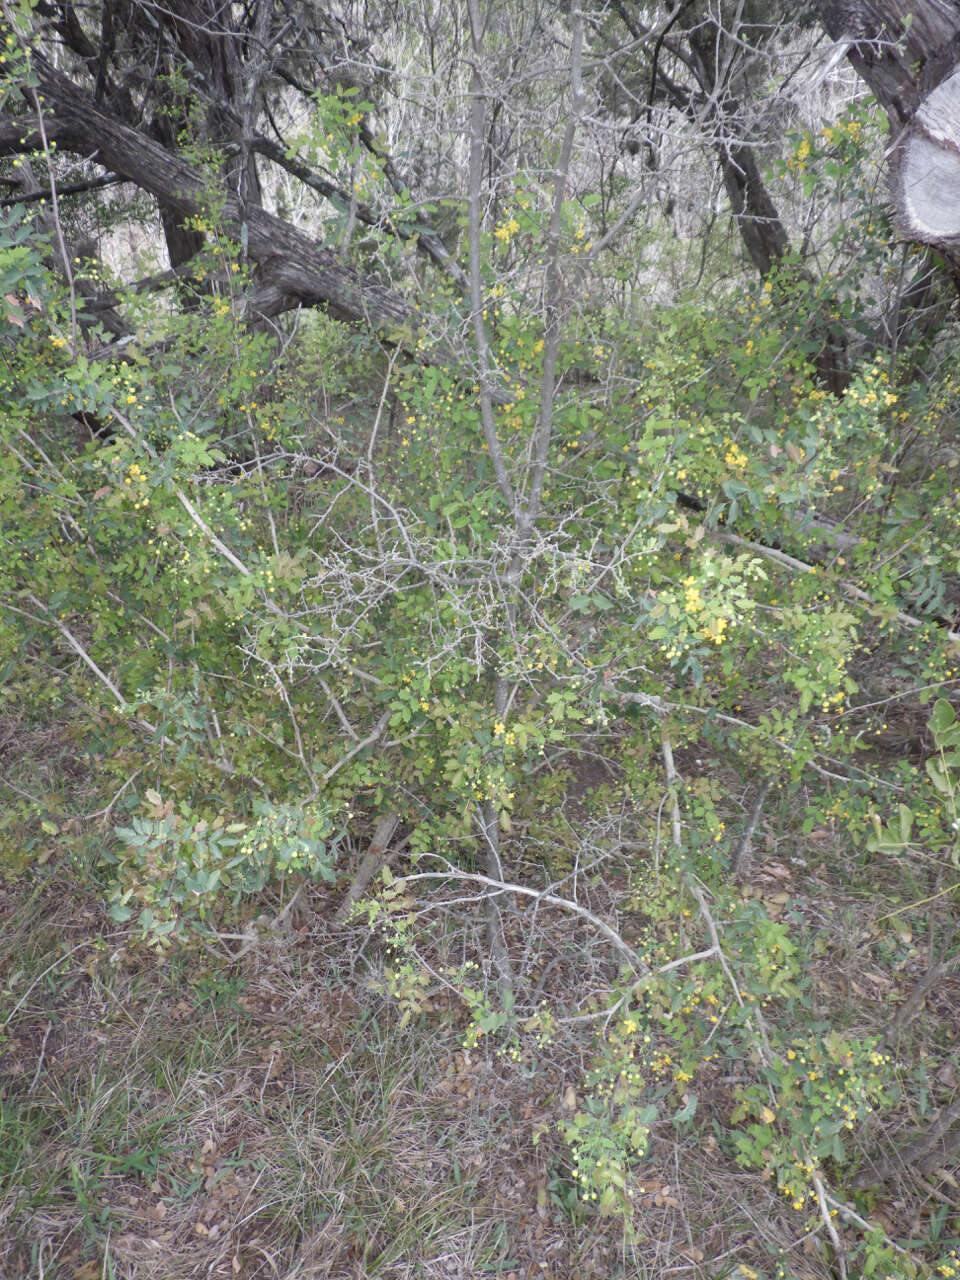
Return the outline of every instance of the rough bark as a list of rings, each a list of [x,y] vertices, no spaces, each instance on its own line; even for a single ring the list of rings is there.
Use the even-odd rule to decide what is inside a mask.
[[[730,204],[731,216],[745,250],[760,276],[765,279],[788,259],[793,251],[788,232],[765,183],[747,117],[734,88],[747,55],[747,45],[737,38],[735,26],[729,32],[715,16],[704,17],[685,30],[670,30],[684,10],[680,9],[654,42],[652,57],[642,43],[652,41],[653,31],[623,0],[613,0],[613,7],[650,62],[648,73],[645,61],[640,77],[649,73],[648,110],[660,95],[707,134]],[[845,337],[841,329],[826,318],[813,316],[810,326],[823,342],[815,361],[820,382],[836,394],[841,393],[850,380]],[[670,54],[674,66],[683,70],[688,83],[678,84],[660,63],[661,51]]]
[[[334,915],[333,924],[339,927],[346,923],[354,906],[361,898],[374,878],[387,862],[390,856],[390,844],[399,823],[399,816],[391,811],[380,819],[375,829],[371,843],[354,876],[341,904]]]
[[[258,268],[254,305],[261,314],[272,315],[300,304],[307,306],[324,305],[336,319],[362,322],[382,332],[395,334],[416,328],[416,314],[400,295],[374,280],[366,278],[301,231],[255,204],[242,203],[236,193],[220,189],[216,194],[220,204],[220,217],[229,230],[239,237],[244,227],[248,255]],[[204,213],[212,200],[207,177],[144,133],[121,123],[37,53],[32,61],[38,93],[42,96],[47,137],[57,142],[58,148],[89,157],[158,198],[171,217],[180,221]],[[0,121],[0,155],[18,154],[39,137],[31,122],[7,119]]]
[[[731,212],[745,248],[760,275],[765,278],[791,251],[788,235],[762,178],[753,148],[745,143],[734,144],[721,140],[716,145],[723,181],[731,206]]]
[[[48,209],[35,214],[35,226],[40,235],[49,238],[50,246],[45,258],[51,268],[70,279],[78,300],[82,299],[85,305],[78,309],[78,322],[88,328],[92,322],[87,304],[94,300],[99,301],[99,286],[93,273],[88,272],[88,267],[96,265],[98,258],[96,242],[70,239],[58,226],[52,210]],[[17,182],[20,196],[25,204],[47,194],[40,188],[28,160],[22,160],[16,167],[13,181]],[[126,336],[130,331],[121,317],[109,303],[97,306],[95,323],[117,338]]]
[[[956,279],[960,273],[960,4],[947,0],[820,0],[819,9],[823,23],[832,38],[849,45],[847,57],[886,111],[891,125],[890,192],[898,229],[904,237],[937,248],[948,258]]]
[[[731,94],[727,80],[731,73],[727,64],[729,36],[711,19],[697,27],[687,37],[693,67],[704,101],[713,104],[705,122],[714,132],[714,146],[733,218],[744,246],[761,277],[766,277],[791,251],[789,236],[763,180],[754,148],[746,135],[741,103]]]
[[[888,113],[894,134],[911,121],[921,101],[953,68],[957,60],[957,36],[960,29],[960,6],[951,0],[819,0],[818,7],[823,24],[833,39],[849,43],[848,57],[860,76],[864,79]]]

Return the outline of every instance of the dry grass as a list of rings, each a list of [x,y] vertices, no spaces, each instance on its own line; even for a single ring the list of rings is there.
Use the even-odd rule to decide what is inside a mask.
[[[536,1203],[546,1166],[524,1146],[527,1133],[504,1108],[495,1064],[458,1051],[461,1032],[449,1016],[399,1031],[393,1013],[359,979],[354,986],[330,981],[330,961],[311,938],[234,976],[143,961],[128,966],[100,918],[76,917],[53,882],[39,896],[6,891],[9,926],[3,957],[7,981],[2,1044],[3,1093],[0,1222],[0,1273],[5,1277],[109,1276],[180,1279],[195,1276],[454,1276],[569,1273],[570,1234]]]
[[[0,1276],[41,1279],[185,1280],[189,1277],[482,1277],[585,1277],[717,1274],[704,1265],[749,1254],[760,1240],[744,1213],[741,1189],[720,1156],[694,1168],[676,1142],[659,1142],[638,1177],[642,1231],[637,1244],[627,1247],[617,1224],[588,1218],[573,1221],[553,1202],[564,1171],[555,1125],[564,1086],[582,1067],[569,1044],[520,1069],[496,1054],[462,1051],[463,1013],[444,999],[405,1030],[364,979],[333,981],[338,949],[321,924],[295,941],[286,954],[261,957],[244,972],[225,975],[198,962],[183,968],[144,959],[129,964],[89,899],[72,897],[52,874],[42,893],[5,890],[8,929],[4,945],[2,1153],[0,1157]]]
[[[0,1278],[18,1280],[184,1280],[199,1276],[281,1280],[360,1277],[660,1278],[711,1280],[763,1270],[773,1255],[785,1258],[796,1280],[827,1280],[834,1275],[830,1252],[757,1173],[736,1168],[723,1144],[736,1078],[704,1074],[695,1129],[681,1134],[662,1123],[643,1166],[635,1171],[636,1237],[571,1205],[567,1158],[555,1129],[567,1085],[579,1087],[591,1044],[586,1028],[515,1062],[490,1047],[463,1051],[464,1006],[439,982],[423,1012],[405,1027],[377,988],[378,944],[362,932],[330,930],[335,899],[316,898],[310,923],[230,967],[202,955],[174,962],[129,955],[82,869],[48,865],[0,889],[5,928],[0,947]],[[796,801],[774,798],[757,834],[755,864],[746,891],[778,910],[778,893],[826,940],[811,974],[816,1005],[832,1025],[863,1036],[882,1034],[935,958],[949,921],[920,910],[884,920],[895,898],[921,898],[929,885],[908,883],[898,868],[867,882],[835,834],[801,842],[793,827]],[[858,1135],[858,1162],[890,1160],[957,1093],[960,973],[939,981],[897,1036],[904,1088],[901,1104]],[[507,929],[528,999],[545,998],[560,1012],[575,1012],[614,981],[616,965],[580,921],[553,911],[532,919],[519,908]],[[957,1232],[956,1155],[944,1150],[942,1164],[906,1167],[871,1192],[862,1207],[893,1236],[923,1240],[937,1219],[942,1236]],[[434,972],[482,951],[482,917],[461,905],[431,916],[423,956]],[[580,883],[581,899],[612,920],[628,894],[631,855],[606,853],[602,877]],[[610,831],[577,813],[577,828],[599,850],[610,845]],[[620,812],[611,827],[629,850],[633,816]]]

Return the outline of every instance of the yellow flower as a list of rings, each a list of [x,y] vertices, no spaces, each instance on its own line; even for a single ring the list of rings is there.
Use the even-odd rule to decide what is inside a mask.
[[[493,725],[493,732],[494,736],[502,736],[505,732],[505,723],[498,721]]]
[[[508,244],[511,238],[519,229],[519,224],[515,218],[512,217],[503,222],[496,228],[494,233],[495,237],[504,244]]]
[[[734,443],[731,444],[724,457],[725,462],[732,468],[741,469],[747,465],[748,460],[747,455]]]

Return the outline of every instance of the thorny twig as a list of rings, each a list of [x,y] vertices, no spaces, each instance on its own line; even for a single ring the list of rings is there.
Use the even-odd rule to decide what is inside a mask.
[[[359,742],[343,757],[327,770],[322,779],[324,784],[328,782],[361,751],[377,742],[386,729],[393,713],[392,709],[388,708],[377,721],[370,734]]]
[[[397,883],[409,883],[426,880],[451,880],[476,884],[493,891],[490,896],[512,893],[564,909],[584,918],[606,937],[625,958],[635,972],[645,975],[650,973],[649,966],[619,933],[593,912],[573,900],[523,885],[504,881],[480,874],[461,871],[440,854],[425,855],[443,863],[445,870],[433,872],[414,872],[398,879]]]

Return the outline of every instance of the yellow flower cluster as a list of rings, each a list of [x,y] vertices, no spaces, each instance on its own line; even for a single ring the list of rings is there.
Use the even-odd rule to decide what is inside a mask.
[[[571,251],[576,255],[581,252],[589,252],[592,247],[592,242],[585,240],[585,230],[584,223],[581,221],[574,235],[575,242]]]
[[[729,624],[727,619],[723,617],[719,617],[712,620],[708,626],[702,631],[703,638],[713,642],[718,646],[723,643],[725,632]]]
[[[138,463],[134,462],[129,465],[124,480],[124,484],[130,486],[133,491],[132,495],[135,499],[133,505],[135,510],[149,505],[146,487],[147,478]]]
[[[811,152],[811,146],[809,138],[804,137],[800,142],[794,154],[787,162],[789,169],[802,173],[806,169],[806,164]]]
[[[863,380],[866,385],[861,389],[856,383],[846,390],[844,394],[862,407],[871,407],[877,405],[889,408],[898,403],[898,396],[893,392],[875,384],[884,384],[889,383],[889,376],[885,370],[875,367],[866,370]]]
[[[733,469],[741,471],[745,468],[748,462],[748,457],[739,447],[735,442],[730,442],[724,457],[726,464]]]
[[[687,613],[695,614],[703,610],[704,606],[701,596],[700,589],[696,584],[695,578],[691,575],[684,579],[685,591],[685,602],[684,607]]]
[[[499,223],[494,232],[495,237],[504,245],[508,245],[512,237],[520,228],[519,222],[512,216]]]
[[[829,143],[842,139],[845,135],[854,140],[859,140],[862,135],[862,126],[861,122],[854,120],[842,125],[824,127],[821,132],[821,136]]]

